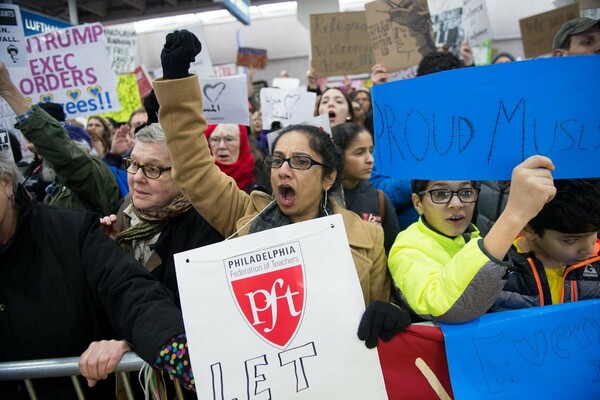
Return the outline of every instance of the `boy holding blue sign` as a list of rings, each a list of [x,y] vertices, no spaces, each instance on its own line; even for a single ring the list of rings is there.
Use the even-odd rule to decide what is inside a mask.
[[[495,302],[493,311],[498,311],[569,302],[600,297],[600,242],[597,237],[600,226],[600,181],[584,179],[555,180],[557,194],[524,228],[520,237],[515,240],[509,254],[515,265],[509,273],[507,282],[502,292]]]
[[[413,181],[413,203],[421,218],[398,235],[390,252],[388,264],[394,280],[406,301],[413,311],[425,318],[447,323],[461,323],[477,318],[488,311],[506,283],[507,272],[512,263],[504,260],[515,238],[527,224],[556,193],[551,172],[555,167],[549,158],[541,156],[531,156],[513,170],[510,195],[505,209],[484,239],[480,237],[478,229],[470,223],[478,196],[478,190],[471,181],[451,181],[427,180]]]

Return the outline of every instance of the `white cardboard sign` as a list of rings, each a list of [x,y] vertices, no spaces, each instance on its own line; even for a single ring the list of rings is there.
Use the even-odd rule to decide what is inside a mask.
[[[274,121],[279,121],[283,127],[310,119],[314,116],[316,93],[303,90],[293,89],[262,88],[260,92],[261,107],[263,122],[263,129],[269,129]]]
[[[175,255],[178,282],[191,358],[199,399],[364,399],[387,399],[377,351],[367,349],[357,337],[357,328],[364,309],[364,303],[341,216],[335,215],[255,233]]]
[[[236,76],[213,78],[200,78],[200,84],[203,100],[203,113],[209,124],[216,124],[229,123],[234,124],[249,125],[248,94],[247,79],[245,75],[236,75]]]
[[[8,67],[26,67],[28,59],[25,43],[25,38],[20,10],[18,6],[10,4],[0,4],[0,60]]]

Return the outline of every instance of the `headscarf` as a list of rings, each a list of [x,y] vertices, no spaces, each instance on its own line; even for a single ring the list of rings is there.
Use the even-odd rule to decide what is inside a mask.
[[[233,178],[240,189],[246,191],[248,188],[256,179],[254,175],[254,158],[251,153],[246,125],[238,125],[240,132],[240,142],[239,155],[238,160],[231,164],[223,164],[216,160],[215,163],[221,170],[223,172]],[[218,125],[214,124],[210,124],[204,132],[207,139],[208,140]]]

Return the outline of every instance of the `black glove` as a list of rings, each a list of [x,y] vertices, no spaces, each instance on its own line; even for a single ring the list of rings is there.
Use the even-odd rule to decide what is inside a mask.
[[[147,125],[154,123],[158,123],[158,118],[159,104],[153,89],[148,96],[144,100],[143,104],[145,109],[148,116]]]
[[[192,33],[184,29],[182,30],[177,30],[167,35],[165,44],[161,53],[161,62],[163,70],[163,79],[178,79],[188,77],[190,64],[194,61],[196,56],[201,52],[202,46],[197,37]]]
[[[410,325],[411,321],[409,314],[404,310],[394,304],[377,300],[368,306],[360,322],[358,330],[358,336],[360,340],[364,340],[366,347],[371,349],[376,347],[379,337],[385,342],[389,341],[397,334],[405,329]]]

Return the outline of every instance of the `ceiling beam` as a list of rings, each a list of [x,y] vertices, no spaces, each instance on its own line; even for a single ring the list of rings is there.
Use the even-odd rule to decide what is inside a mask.
[[[98,0],[100,1],[95,1],[84,3],[79,3],[78,6],[81,9],[94,14],[101,17],[105,18],[108,14],[108,10],[107,1]]]
[[[147,1],[145,0],[119,0],[123,3],[133,7],[140,11],[146,11],[147,7]]]

